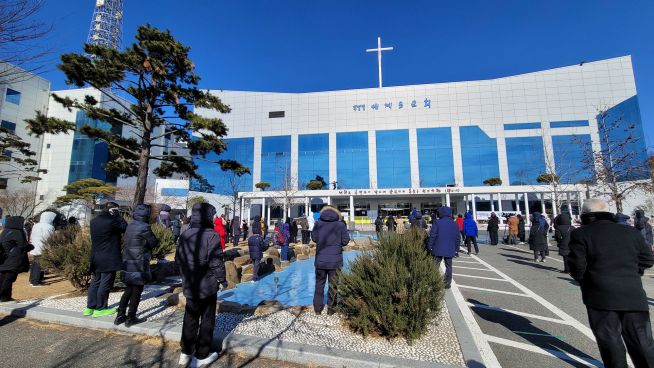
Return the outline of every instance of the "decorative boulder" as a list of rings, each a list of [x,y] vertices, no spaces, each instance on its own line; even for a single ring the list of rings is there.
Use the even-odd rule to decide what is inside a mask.
[[[233,262],[238,266],[243,266],[251,263],[251,259],[250,259],[249,255],[247,256],[241,256],[234,258]]]
[[[252,271],[251,270],[249,274],[243,274],[241,278],[241,281],[242,283],[252,281],[253,279]]]
[[[317,248],[313,247],[309,249],[309,256],[315,256],[316,254],[316,249]]]
[[[310,257],[309,256],[302,253],[301,253],[299,254],[298,254],[296,258],[298,259],[296,260],[306,260]]]
[[[252,264],[250,264],[242,266],[241,270],[241,274],[244,275],[252,275],[253,273],[253,268],[254,268]]]
[[[271,300],[273,301],[265,301],[261,302],[254,312],[254,316],[260,316],[278,312],[285,309],[284,305],[283,305],[277,301]]]
[[[226,263],[225,261],[226,279],[227,277],[228,288],[232,288],[236,286],[240,281],[239,274],[236,265],[231,261],[227,261]]]

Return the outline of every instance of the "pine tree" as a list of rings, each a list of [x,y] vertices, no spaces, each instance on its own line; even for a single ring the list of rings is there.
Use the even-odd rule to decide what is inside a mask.
[[[228,130],[220,118],[209,118],[195,114],[190,107],[194,106],[223,113],[230,113],[230,108],[217,97],[196,87],[201,78],[194,72],[194,65],[189,56],[190,48],[177,41],[168,31],[162,31],[148,24],[137,29],[136,42],[122,51],[98,45],[85,45],[83,54],[63,54],[59,68],[66,76],[68,84],[80,87],[92,87],[102,92],[103,96],[111,104],[101,106],[98,100],[88,94],[82,101],[54,95],[54,99],[68,109],[75,108],[84,111],[89,118],[105,121],[111,125],[112,129],[102,129],[86,125],[78,128],[72,123],[40,114],[28,122],[31,131],[38,135],[46,133],[67,133],[76,129],[90,138],[106,142],[110,150],[110,158],[105,167],[108,172],[137,178],[133,204],[143,203],[145,196],[151,162],[159,164],[154,173],[157,177],[166,178],[176,174],[182,174],[194,179],[201,178],[191,156],[203,157],[212,152],[219,154],[226,149],[226,142],[222,139]],[[184,152],[166,151],[158,153],[152,148],[165,147],[160,141],[166,137],[185,144]],[[242,166],[234,160],[221,160],[215,162],[223,170],[243,170]],[[122,136],[122,129],[135,133],[136,138]],[[199,136],[191,136],[190,131],[198,132]]]

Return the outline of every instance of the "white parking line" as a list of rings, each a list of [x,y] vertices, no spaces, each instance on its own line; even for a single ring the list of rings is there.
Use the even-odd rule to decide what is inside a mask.
[[[490,335],[485,335],[487,341],[506,346],[512,347],[531,352],[554,357],[560,359],[583,364],[587,366],[600,367],[604,367],[603,363],[590,357],[580,357],[563,351],[559,349],[545,349],[535,345],[518,342]]]
[[[459,260],[453,260],[454,263],[466,263],[479,265],[479,262],[462,261]]]
[[[523,249],[510,245],[503,245],[505,246],[516,249],[517,250],[522,251],[520,252],[527,253],[533,255],[533,252],[527,251]],[[549,257],[546,259],[551,260],[553,260],[558,262],[563,263],[563,261],[553,257]]]
[[[467,304],[472,307],[475,308],[490,310],[495,311],[517,315],[529,318],[537,319],[550,322],[568,325],[568,322],[563,320],[537,315],[532,314],[508,309],[505,309],[488,305],[472,303],[468,302]]]
[[[495,272],[493,271],[488,269],[482,268],[469,267],[461,266],[457,266],[457,269],[466,269],[475,270],[486,271]]]
[[[482,276],[469,275],[454,273],[453,272],[453,276],[465,277],[481,279],[488,280],[499,281],[508,282],[507,280],[499,278],[481,277]]]
[[[578,330],[594,342],[596,341],[591,329],[575,319],[536,293],[511,278],[496,268],[479,258],[475,257],[484,266],[495,271],[499,276],[509,281],[512,285],[521,290],[525,294],[517,294],[520,295],[524,295],[532,298],[563,320],[567,321],[570,325]]]
[[[484,291],[503,294],[510,295],[525,297],[530,297],[530,295],[519,293],[504,291],[493,289],[483,288],[465,285],[459,284],[458,285],[459,288],[469,289],[473,290]]]

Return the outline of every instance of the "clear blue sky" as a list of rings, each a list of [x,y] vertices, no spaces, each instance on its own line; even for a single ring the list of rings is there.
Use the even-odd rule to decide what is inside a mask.
[[[291,0],[125,0],[123,45],[131,44],[136,26],[148,22],[160,28],[167,28],[182,42],[192,47],[192,57],[202,78],[201,87],[215,89],[297,92],[375,87],[377,82],[376,57],[363,49],[376,47],[376,37],[380,35],[384,44],[396,47],[384,56],[384,86],[403,85],[493,78],[630,54],[633,60],[643,119],[649,146],[654,144],[654,8],[654,1],[648,0],[506,0],[449,1],[327,0],[321,1]],[[95,0],[48,0],[42,15],[55,22],[55,31],[46,41],[55,53],[79,52],[86,39]],[[52,68],[43,75],[51,81],[53,90],[67,88],[62,74]]]

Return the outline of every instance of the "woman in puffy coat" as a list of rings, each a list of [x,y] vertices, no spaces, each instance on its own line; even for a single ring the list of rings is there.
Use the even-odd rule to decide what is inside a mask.
[[[114,324],[118,325],[124,322],[126,327],[143,322],[143,319],[137,319],[136,315],[142,292],[146,283],[151,281],[150,268],[151,251],[159,245],[159,241],[151,230],[150,221],[151,206],[139,203],[135,208],[133,214],[133,221],[128,225],[124,237],[123,264],[123,281],[126,285],[126,289],[122,295]]]
[[[248,240],[248,249],[250,258],[253,264],[253,281],[258,281],[259,277],[259,273],[260,263],[263,256],[263,239],[261,233],[261,216],[256,215],[252,224],[252,234]]]
[[[28,271],[29,267],[29,262],[27,253],[35,248],[27,242],[26,235],[24,229],[24,218],[19,216],[13,216],[7,218],[2,232],[0,236],[0,302],[12,301],[12,290],[13,284],[16,280],[19,273]]]
[[[350,240],[349,234],[346,225],[340,221],[341,215],[339,211],[335,208],[330,206],[325,206],[320,212],[319,222],[317,220],[311,235],[313,240],[316,244],[316,253],[315,264],[316,280],[313,303],[314,311],[317,314],[321,314],[324,307],[324,292],[325,282],[328,281],[328,314],[333,314],[336,302],[337,284],[337,276],[339,271],[343,266],[342,247],[348,244]]]
[[[534,253],[534,261],[544,262],[548,251],[548,241],[547,237],[549,228],[546,219],[542,216],[540,212],[533,212],[533,218],[532,225],[530,230],[528,243],[530,248]]]
[[[489,234],[490,242],[491,245],[497,245],[498,243],[499,218],[497,216],[494,212],[492,212],[489,220],[488,221],[487,230]]]
[[[465,243],[467,247],[467,254],[470,255],[471,253],[471,243],[474,244],[475,251],[475,255],[479,255],[479,250],[477,242],[478,230],[477,225],[470,212],[467,212],[465,215],[463,225],[463,231],[465,238]]]
[[[214,226],[214,230],[220,237],[220,242],[221,248],[224,252],[225,248],[225,237],[226,235],[224,219],[223,217],[217,216],[214,220],[213,222]]]
[[[555,222],[554,225],[555,229],[554,238],[556,239],[559,254],[563,257],[564,268],[563,273],[569,273],[567,258],[570,252],[569,244],[570,238],[570,234],[574,228],[571,221],[569,214],[563,213],[555,218]]]

